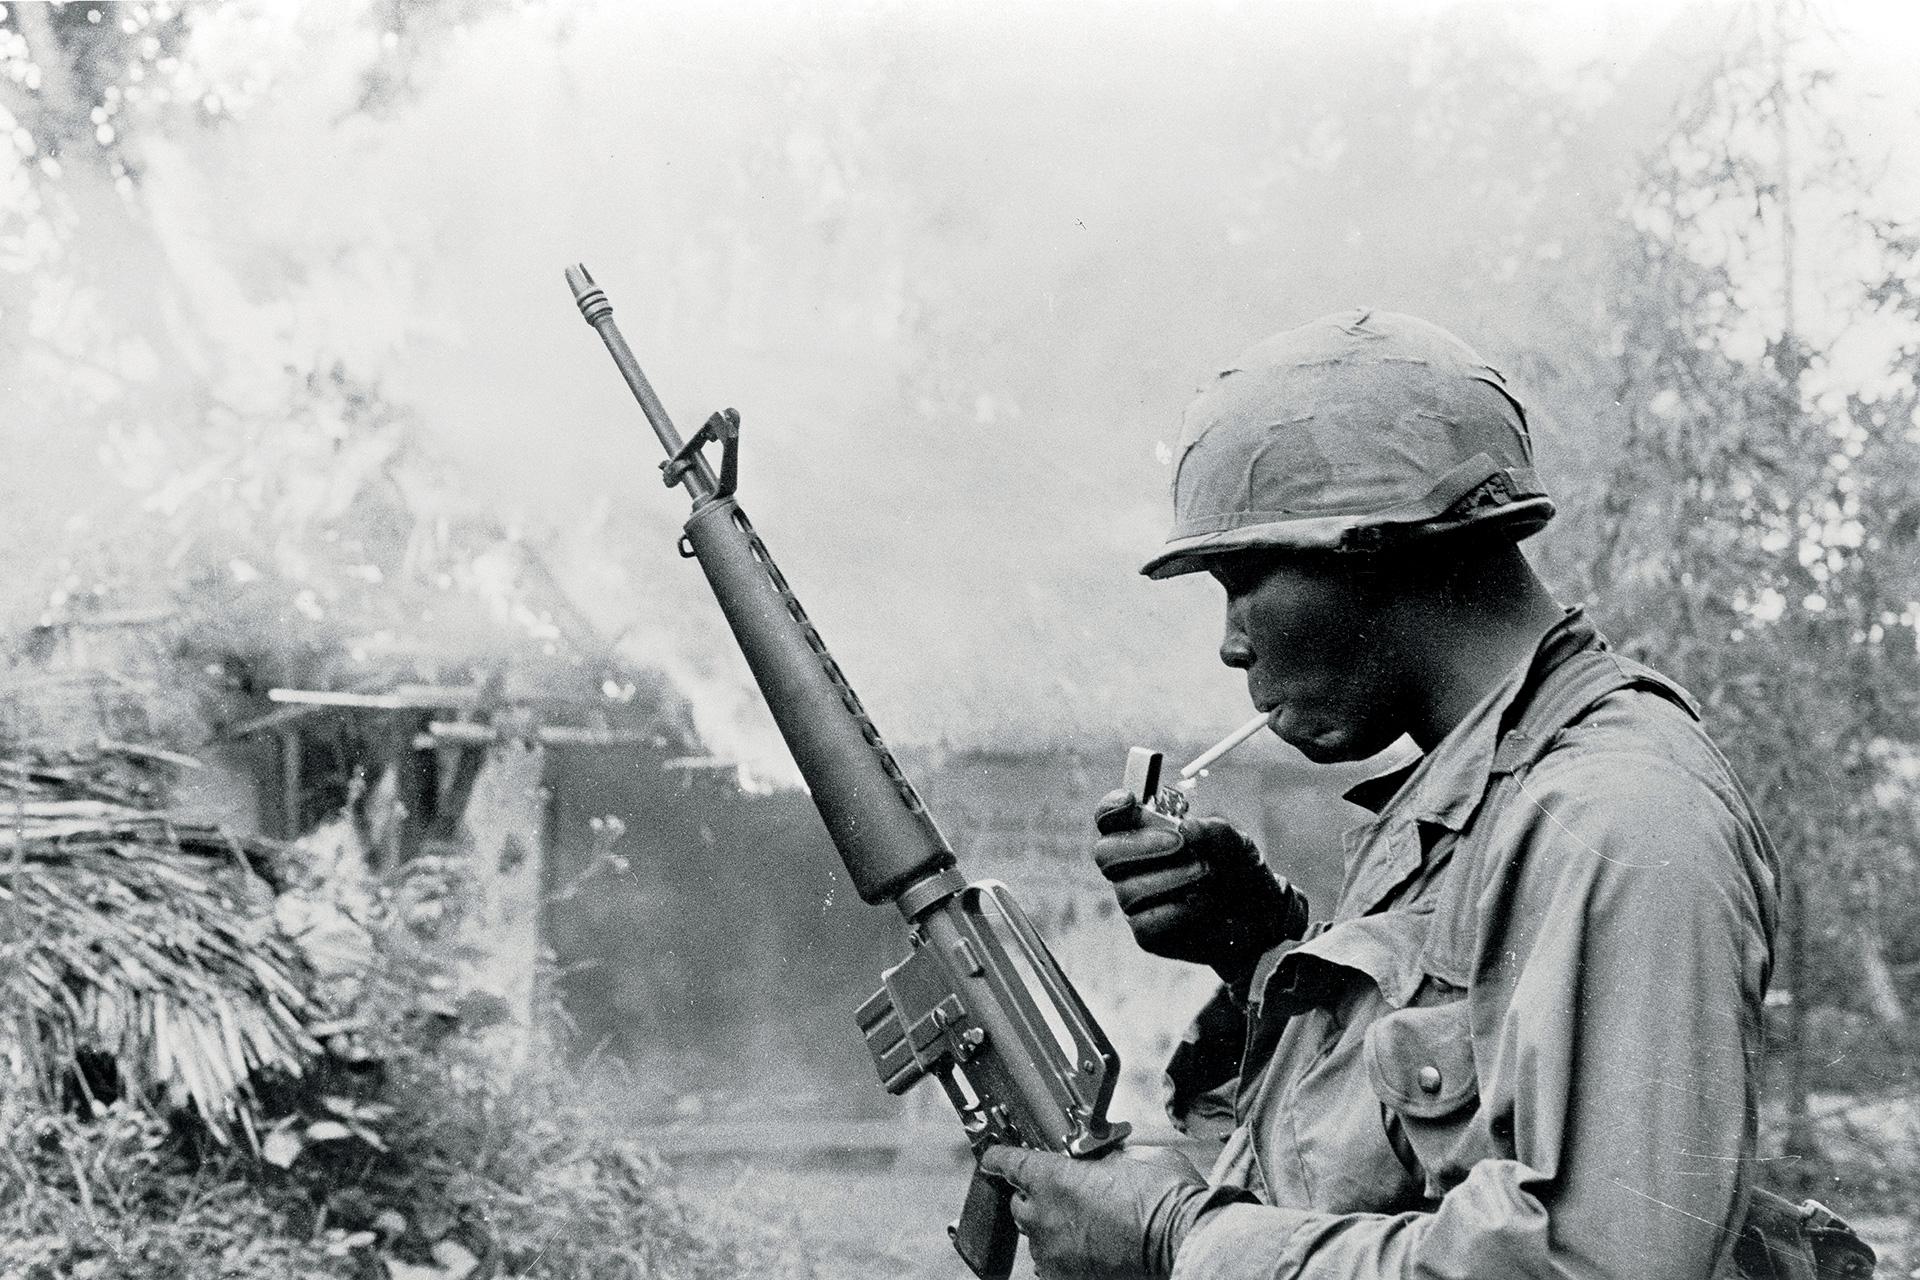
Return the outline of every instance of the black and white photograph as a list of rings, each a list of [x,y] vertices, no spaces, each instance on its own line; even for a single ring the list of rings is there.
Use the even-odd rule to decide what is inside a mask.
[[[1920,1256],[1920,5],[1863,0],[0,0],[0,1280],[1914,1280]]]

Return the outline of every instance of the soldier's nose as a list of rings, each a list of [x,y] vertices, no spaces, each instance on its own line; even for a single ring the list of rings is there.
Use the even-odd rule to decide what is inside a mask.
[[[1244,631],[1229,617],[1225,632],[1219,650],[1220,660],[1230,668],[1241,669],[1250,668],[1253,662],[1254,654]]]

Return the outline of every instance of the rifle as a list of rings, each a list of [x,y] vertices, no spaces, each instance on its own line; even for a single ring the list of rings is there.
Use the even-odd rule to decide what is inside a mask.
[[[714,414],[684,443],[613,321],[611,305],[582,264],[565,273],[582,316],[599,334],[668,456],[660,466],[666,485],[684,487],[693,505],[680,542],[681,555],[698,560],[863,902],[895,905],[908,923],[909,955],[883,974],[883,987],[855,1012],[884,1088],[897,1096],[928,1075],[938,1080],[958,1113],[976,1159],[992,1144],[1011,1144],[1090,1158],[1120,1145],[1131,1128],[1105,1116],[1120,1071],[1117,1053],[1004,884],[965,881],[954,854],[737,502],[739,415],[732,408]],[[976,1168],[960,1217],[947,1230],[961,1257],[981,1280],[1005,1280],[1018,1248],[1008,1186]],[[705,453],[711,443],[721,448],[717,477]]]

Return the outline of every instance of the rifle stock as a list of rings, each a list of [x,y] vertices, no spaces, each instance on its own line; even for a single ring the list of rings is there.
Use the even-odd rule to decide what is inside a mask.
[[[683,441],[612,319],[612,306],[581,264],[565,274],[583,317],[599,333],[668,456],[661,465],[666,484],[685,488],[694,506],[685,527],[682,553],[698,560],[859,894],[867,904],[894,903],[908,922],[910,954],[883,974],[883,986],[855,1014],[884,1087],[897,1095],[931,1074],[949,1095],[976,1156],[990,1145],[1008,1143],[1088,1157],[1118,1146],[1129,1130],[1105,1116],[1120,1071],[1117,1053],[1004,885],[966,882],[947,843],[736,500],[740,419],[732,410],[714,414],[690,440]],[[948,1229],[963,1259],[984,1280],[1004,1280],[1018,1245],[1004,1187],[977,1171],[961,1219]],[[722,450],[718,475],[704,454],[709,444]]]

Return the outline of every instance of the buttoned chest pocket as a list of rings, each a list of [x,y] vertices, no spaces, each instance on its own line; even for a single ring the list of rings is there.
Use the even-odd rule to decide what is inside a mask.
[[[1467,1002],[1460,998],[1450,1003],[1403,1008],[1384,1014],[1367,1029],[1364,1048],[1370,1082],[1381,1103],[1389,1138],[1413,1176],[1424,1181],[1427,1198],[1435,1201],[1462,1178],[1474,1161],[1471,1133],[1479,1102],[1478,1080],[1474,1064]]]

